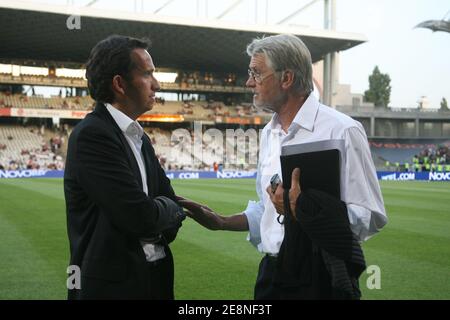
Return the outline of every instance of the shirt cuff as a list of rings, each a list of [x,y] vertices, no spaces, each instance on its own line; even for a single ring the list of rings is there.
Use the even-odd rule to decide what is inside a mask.
[[[261,218],[262,214],[261,210],[261,206],[258,202],[254,201],[249,201],[247,207],[244,212],[245,216],[246,215],[249,227],[249,233],[247,237],[248,241],[257,248],[261,242],[260,227]]]
[[[374,234],[374,232],[370,232],[371,211],[368,209],[357,205],[349,204],[348,203],[347,208],[351,231],[357,236],[360,241],[365,241],[370,238],[370,236]]]

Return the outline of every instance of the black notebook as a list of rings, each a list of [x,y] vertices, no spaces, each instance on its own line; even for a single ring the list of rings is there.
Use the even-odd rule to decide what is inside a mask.
[[[296,167],[300,168],[300,185],[302,190],[305,191],[310,188],[322,191],[341,199],[340,181],[341,169],[341,150],[343,150],[343,140],[327,140],[317,142],[302,144],[284,146],[280,157],[283,185],[284,189],[290,189],[291,185],[291,178],[292,172]]]

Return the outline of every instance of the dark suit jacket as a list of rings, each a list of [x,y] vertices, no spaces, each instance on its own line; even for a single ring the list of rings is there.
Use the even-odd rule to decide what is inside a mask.
[[[143,238],[153,238],[157,235],[162,235],[161,242],[169,251],[167,244],[174,240],[183,218],[182,209],[177,205],[174,192],[167,177],[161,167],[148,137],[144,133],[142,150],[146,168],[148,188],[148,197],[143,191],[139,167],[129,145],[120,129],[104,105],[98,102],[94,111],[76,126],[69,139],[67,158],[64,179],[64,186],[67,214],[67,225],[70,244],[70,265],[76,265],[81,268],[81,290],[69,289],[69,299],[96,299],[101,298],[136,299],[149,297],[148,286],[149,270],[140,241]]]
[[[291,214],[285,215],[285,234],[277,260],[278,264],[275,281],[282,289],[282,299],[359,299],[361,295],[357,279],[366,268],[363,252],[356,237],[351,230],[348,218],[346,205],[338,199],[319,190],[309,189],[301,193],[297,201],[296,212],[297,220],[292,219]],[[289,210],[289,202],[285,200],[285,212]]]

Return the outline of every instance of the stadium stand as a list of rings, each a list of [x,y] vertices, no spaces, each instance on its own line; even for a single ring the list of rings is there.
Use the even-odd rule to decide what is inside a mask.
[[[226,106],[224,103],[215,101],[166,101],[159,98],[153,109],[149,114],[169,114],[192,115],[199,119],[210,119],[216,116],[249,116],[262,115],[266,116],[271,114],[257,109],[248,104],[242,104],[234,106]],[[77,96],[69,97],[53,96],[48,98],[38,95],[13,94],[5,92],[0,92],[0,107],[15,108],[57,109],[66,110],[92,110],[95,102],[88,96]]]
[[[203,141],[201,156],[192,149],[192,129],[195,121],[201,121],[208,126],[216,128],[226,137],[225,130],[238,128],[259,130],[270,120],[271,114],[254,108],[251,104],[252,92],[244,86],[247,78],[248,57],[243,50],[250,40],[265,34],[273,34],[271,30],[236,29],[230,28],[218,29],[215,25],[203,26],[187,21],[175,24],[146,19],[129,22],[125,20],[121,25],[125,29],[117,29],[120,24],[110,24],[110,20],[94,16],[83,18],[92,22],[92,30],[114,33],[120,30],[132,36],[140,36],[143,30],[156,30],[151,37],[155,44],[154,51],[158,72],[174,73],[174,82],[161,82],[161,93],[153,109],[146,115],[154,115],[141,122],[153,140],[156,152],[165,169],[195,169],[212,170],[219,162],[226,169],[254,169],[255,165],[248,160],[258,157],[258,143],[239,142],[226,138],[222,141]],[[79,77],[62,77],[58,69],[82,69],[92,44],[99,40],[99,33],[72,32],[63,28],[55,30],[48,22],[61,16],[53,11],[37,11],[22,3],[27,9],[23,11],[0,7],[5,27],[12,33],[0,49],[1,63],[15,65],[9,73],[0,73],[0,124],[2,137],[0,141],[0,166],[9,167],[11,161],[22,167],[26,166],[29,156],[19,154],[23,151],[10,140],[5,139],[4,132],[23,132],[23,128],[16,125],[28,117],[37,123],[46,122],[45,137],[31,132],[23,133],[24,148],[31,152],[42,152],[43,144],[48,143],[47,149],[51,149],[49,133],[67,140],[67,132],[89,111],[93,109],[94,101],[88,96],[83,96],[87,91],[86,79]],[[398,148],[386,145],[393,141],[397,142],[403,139],[417,139],[410,144],[421,144],[420,138],[437,139],[432,150],[439,150],[439,143],[450,136],[450,111],[413,110],[398,108],[378,108],[353,102],[353,106],[337,104],[336,108],[361,122],[369,138],[375,164],[378,170],[401,170],[401,165],[415,161],[425,163],[426,158],[430,165],[448,163],[448,153],[437,151],[427,151],[423,148]],[[346,50],[366,41],[364,36],[330,31],[303,34],[303,30],[299,29],[294,33],[302,37],[311,52],[313,63],[322,60],[325,54]],[[23,86],[50,86],[68,90],[65,95],[47,97],[26,93]],[[48,75],[29,74],[23,66],[33,66],[48,69]],[[183,128],[191,133],[191,139],[179,139],[172,133]],[[51,124],[70,125],[65,132],[50,130]],[[42,30],[39,40],[41,51],[35,51],[36,30]],[[48,159],[39,163],[40,167],[53,166]],[[64,142],[56,157],[64,157]],[[204,44],[213,40],[215,44],[206,50]],[[189,50],[189,59],[179,53],[183,50]],[[60,41],[58,48],[53,45],[56,38]],[[116,21],[122,21],[122,14],[117,14]],[[176,101],[165,100],[170,94]],[[13,137],[15,143],[22,137]],[[26,110],[27,109],[52,109],[51,110]],[[158,117],[168,115],[178,117]]]
[[[0,93],[0,107],[17,108],[25,108],[48,109],[56,109],[87,110],[91,110],[93,106],[94,101],[90,97],[86,96],[65,97],[65,98],[58,96],[54,96],[50,98],[46,98],[40,95],[30,96],[24,94],[20,94]]]
[[[171,135],[173,130],[166,130],[156,127],[146,127],[147,132],[153,141],[157,155],[166,170],[213,170],[214,163],[228,163],[224,168],[233,169],[255,169],[255,164],[248,164],[236,157],[236,153],[243,154],[246,159],[256,159],[258,144],[250,147],[248,142],[238,144],[237,150],[235,142],[224,139],[224,145],[219,145],[218,141],[204,141],[202,148],[202,154],[195,154],[192,148],[193,134],[191,129],[191,141],[179,141]],[[58,159],[52,159],[53,154],[42,153],[42,149],[45,143],[39,129],[28,130],[18,127],[8,126],[2,127],[3,137],[0,147],[4,149],[1,153],[0,164],[7,169],[24,169],[28,167],[39,168],[61,168],[64,161],[65,149],[57,155]],[[269,113],[257,110],[249,104],[243,104],[227,106],[222,102],[213,100],[205,101],[186,100],[182,101],[169,101],[159,98],[153,108],[148,114],[171,115],[179,115],[188,116],[191,121],[205,120],[214,122],[219,117],[251,118],[256,115],[270,116]],[[70,110],[76,110],[91,111],[95,102],[88,96],[79,96],[69,97],[53,96],[49,98],[38,95],[15,94],[5,91],[0,93],[0,108],[16,108]],[[13,137],[12,141],[5,138],[11,134]],[[234,151],[226,153],[227,148]],[[225,128],[221,133],[225,137]],[[22,154],[23,149],[28,151]],[[31,162],[36,164],[28,166]]]
[[[64,152],[66,137],[52,132],[45,133],[45,128],[10,126],[2,126],[0,128],[0,164],[7,170],[34,169],[47,169],[62,170],[64,167]]]
[[[168,170],[204,170],[211,171],[214,167],[214,163],[226,163],[225,168],[230,169],[252,170],[256,168],[256,162],[258,150],[258,143],[250,143],[250,139],[241,139],[233,142],[232,138],[226,138],[226,131],[217,131],[218,134],[226,139],[209,139],[210,135],[203,133],[203,138],[201,146],[201,154],[195,152],[193,145],[194,141],[193,130],[179,131],[176,130],[172,132],[158,128],[146,128],[145,130],[149,136],[154,146],[156,154],[164,168]],[[238,155],[243,155],[243,159],[237,159]],[[252,163],[249,159],[253,159]]]
[[[224,168],[250,170],[255,169],[255,163],[249,163],[251,159],[256,159],[258,152],[258,143],[253,143],[232,141],[228,137],[221,142],[215,141],[203,141],[201,156],[194,153],[192,147],[193,136],[190,141],[179,141],[171,135],[177,126],[167,129],[158,128],[150,123],[145,123],[146,129],[153,141],[157,155],[165,169],[186,170],[213,170],[214,163],[228,163]],[[375,166],[379,170],[400,171],[445,170],[450,158],[447,141],[445,152],[440,146],[440,142],[430,140],[426,143],[420,140],[411,140],[406,143],[400,143],[394,139],[370,139],[370,145]],[[47,168],[60,167],[64,160],[64,150],[57,155],[58,159],[51,159],[53,155],[46,154],[37,156],[36,152],[42,152],[43,137],[27,132],[23,132],[22,128],[2,127],[2,137],[0,141],[0,164],[5,168],[21,168],[34,167]],[[169,101],[159,98],[153,109],[147,114],[168,115],[183,115],[187,121],[208,121],[213,123],[217,121],[217,117],[234,117],[239,119],[263,116],[266,120],[271,117],[269,113],[255,109],[250,103],[235,104],[227,107],[224,102],[211,100],[207,101],[186,100],[182,101]],[[79,96],[69,97],[53,96],[49,98],[37,95],[15,94],[6,91],[0,93],[0,108],[23,108],[91,111],[95,102],[88,96]],[[222,136],[226,137],[225,131],[227,126],[221,128]],[[22,149],[28,150],[34,154],[22,154]],[[30,158],[36,159],[34,164],[30,164]],[[8,140],[7,136],[12,136],[13,140]],[[245,159],[237,159],[238,154]],[[230,154],[227,150],[234,150]],[[24,140],[22,147],[20,141]]]
[[[430,141],[424,142],[419,140],[415,141],[410,140],[409,143],[370,141],[370,144],[372,156],[377,169],[381,170],[400,171],[450,171],[450,141]]]

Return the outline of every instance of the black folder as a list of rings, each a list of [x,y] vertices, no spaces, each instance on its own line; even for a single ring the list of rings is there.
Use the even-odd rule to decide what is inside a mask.
[[[283,186],[284,189],[290,189],[291,185],[291,179],[292,171],[296,168],[300,168],[300,185],[303,192],[311,188],[325,192],[339,199],[341,198],[340,191],[340,151],[337,149],[330,149],[308,152],[304,152],[285,155],[280,156],[282,174]],[[290,147],[297,147],[295,146],[287,146]]]

